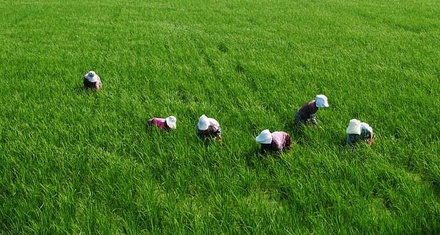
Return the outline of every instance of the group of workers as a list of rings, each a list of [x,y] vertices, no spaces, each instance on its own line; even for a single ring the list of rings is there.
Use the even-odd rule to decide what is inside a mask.
[[[316,117],[316,112],[320,109],[329,107],[328,98],[324,95],[321,94],[316,96],[313,100],[305,104],[296,112],[294,121],[296,126],[299,128],[304,125],[318,125]],[[256,141],[261,144],[261,151],[265,152],[269,150],[279,152],[291,148],[292,142],[290,135],[282,131],[271,132],[267,129],[261,132],[256,138]],[[373,129],[368,124],[355,119],[351,119],[346,130],[347,137],[346,138],[346,143],[352,145],[361,142],[365,142],[372,146],[374,138]]]
[[[292,145],[292,139],[290,135],[283,131],[270,132],[268,129],[264,129],[256,138],[256,142],[261,143],[261,152],[264,153],[269,151],[280,152],[290,149]],[[329,107],[328,100],[325,95],[319,94],[313,100],[303,105],[296,113],[294,119],[295,125],[299,128],[304,125],[318,125],[316,117],[316,113],[320,109]],[[355,119],[351,119],[346,130],[346,143],[352,145],[361,142],[365,142],[369,145],[373,144],[374,137],[373,130],[367,123]],[[199,119],[197,125],[197,136],[203,139],[216,139],[221,145],[222,141],[221,130],[219,122],[213,118],[210,118],[203,114]],[[147,126],[155,126],[164,130],[171,130],[176,129],[177,118],[173,116],[171,116],[164,118],[160,118],[156,117],[152,118],[147,121]],[[84,88],[101,89],[102,85],[100,78],[94,71],[89,71],[84,77]]]

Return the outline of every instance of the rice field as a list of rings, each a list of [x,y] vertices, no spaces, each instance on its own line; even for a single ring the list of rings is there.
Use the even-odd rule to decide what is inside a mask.
[[[432,0],[411,1],[341,0],[306,1],[266,0],[199,1],[195,0],[147,1],[138,0],[116,1],[5,0],[0,2],[0,151],[0,234],[430,234],[438,234],[440,230],[440,148],[438,117],[440,110],[440,2]],[[285,131],[293,137],[293,148],[282,154],[261,155],[255,137],[264,129]],[[300,130],[293,125],[295,112],[318,94],[326,94],[331,107],[317,111],[319,127],[307,126]],[[345,141],[347,124],[352,117],[370,123],[376,135],[374,145],[346,146]],[[196,123],[203,113],[218,120],[222,129],[223,145],[213,141],[204,142],[196,136]],[[171,116],[177,117],[177,130],[166,132],[144,126],[148,118]],[[91,69],[101,77],[103,85],[100,91],[83,89],[83,76]]]

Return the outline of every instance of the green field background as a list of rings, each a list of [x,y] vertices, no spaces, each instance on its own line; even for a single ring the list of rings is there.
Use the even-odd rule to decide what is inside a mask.
[[[439,139],[440,87],[440,2],[433,0],[369,1],[341,0],[306,1],[302,0],[234,0],[228,1],[172,0],[168,1],[146,0],[75,0],[0,0],[0,234],[346,234],[440,234],[440,143]],[[293,149],[281,155],[260,155],[255,138],[263,129],[281,130],[292,134]],[[293,125],[295,111],[318,94],[326,94],[331,106],[316,113],[321,127],[308,127],[299,132]],[[352,117],[370,123],[377,135],[372,147],[362,144],[352,147],[345,146],[345,128]],[[217,119],[222,127],[223,145],[202,142],[195,136],[197,120],[203,114]],[[146,130],[145,121],[152,117],[164,117],[177,116],[177,130],[166,133],[154,128]],[[103,90],[96,92],[82,89],[82,76],[90,70],[96,71],[103,81]]]

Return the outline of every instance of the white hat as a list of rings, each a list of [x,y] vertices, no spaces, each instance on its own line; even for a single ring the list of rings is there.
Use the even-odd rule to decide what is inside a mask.
[[[326,96],[321,94],[322,95],[317,95],[315,99],[316,103],[316,106],[319,108],[329,107],[328,100]]]
[[[99,81],[99,77],[94,71],[90,71],[84,76],[88,81],[92,82],[96,82]]]
[[[208,117],[203,114],[199,119],[197,126],[198,129],[201,130],[207,130],[210,124],[209,121]]]
[[[264,130],[256,137],[256,141],[259,143],[264,144],[270,144],[272,141],[272,136],[271,132],[267,129],[265,130]]]
[[[355,134],[360,135],[361,133],[361,122],[359,120],[355,119],[351,119],[347,128],[346,131],[347,134]]]
[[[172,116],[170,116],[166,118],[165,121],[169,128],[174,129],[176,129],[176,117]]]

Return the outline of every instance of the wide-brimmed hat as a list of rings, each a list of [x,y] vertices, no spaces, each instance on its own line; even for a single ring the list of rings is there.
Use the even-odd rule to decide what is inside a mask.
[[[208,117],[203,114],[199,119],[197,126],[198,129],[204,131],[202,130],[206,130],[208,129],[210,124],[209,121]]]
[[[263,130],[256,138],[256,142],[263,144],[270,144],[272,141],[272,136],[271,132],[267,129],[265,130]]]
[[[347,128],[346,131],[347,134],[355,134],[360,135],[361,133],[361,122],[359,120],[355,119],[351,119]]]
[[[94,71],[90,71],[84,76],[88,81],[92,82],[96,82],[99,81],[100,78],[99,77]]]
[[[166,118],[165,121],[168,127],[172,129],[176,129],[176,121],[177,121],[176,117],[172,116],[170,116]]]
[[[321,94],[315,97],[316,105],[319,108],[329,107],[328,100],[326,96]]]

